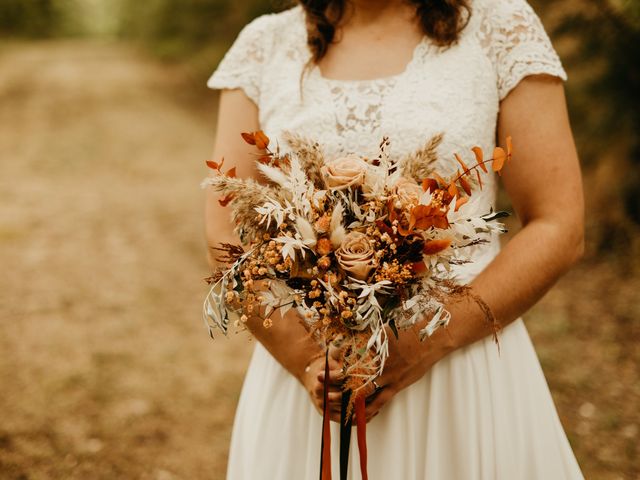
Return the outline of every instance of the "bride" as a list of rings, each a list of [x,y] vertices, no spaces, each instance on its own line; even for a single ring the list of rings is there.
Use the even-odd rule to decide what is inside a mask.
[[[522,227],[501,250],[497,239],[477,251],[471,264],[458,267],[458,277],[488,304],[502,326],[499,352],[483,314],[473,301],[450,304],[451,323],[422,344],[411,329],[391,338],[389,362],[367,401],[369,479],[495,480],[578,479],[583,477],[563,430],[528,334],[521,317],[580,256],[583,249],[583,203],[579,166],[566,109],[562,80],[567,77],[539,19],[525,0],[300,0],[298,5],[281,13],[261,16],[246,26],[209,80],[208,87],[221,90],[214,156],[237,166],[238,177],[255,175],[251,152],[238,133],[262,129],[276,141],[286,129],[317,140],[329,158],[352,152],[372,156],[384,135],[391,140],[390,155],[404,156],[422,147],[434,134],[444,133],[437,171],[450,174],[456,167],[452,152],[467,152],[475,144],[490,152],[510,134],[514,140],[515,160],[503,171],[502,182]],[[266,330],[258,319],[249,319],[248,326],[258,341],[248,370],[236,414],[228,465],[227,479],[315,479],[319,473],[324,356],[292,313]],[[213,190],[207,192],[206,233],[210,247],[222,241],[235,243],[227,212],[219,206]],[[339,410],[340,365],[332,360],[330,401],[334,421]],[[495,204],[496,178],[491,178],[480,195],[487,212]],[[360,478],[356,448],[352,448],[349,478]],[[337,438],[339,425],[333,423],[332,437]],[[338,479],[338,465],[335,461],[333,476]]]

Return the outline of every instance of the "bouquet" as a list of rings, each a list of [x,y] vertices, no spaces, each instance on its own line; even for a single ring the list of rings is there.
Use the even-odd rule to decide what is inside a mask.
[[[270,139],[261,131],[241,134],[246,142],[257,147],[257,167],[265,182],[236,178],[235,169],[223,171],[223,162],[207,161],[214,173],[203,182],[221,193],[220,205],[231,207],[231,216],[242,245],[222,244],[217,247],[222,266],[208,280],[211,286],[204,303],[203,316],[210,335],[215,327],[227,334],[231,324],[240,329],[250,316],[259,314],[266,329],[273,325],[275,311],[282,316],[293,307],[310,332],[325,348],[332,344],[340,344],[349,406],[355,405],[356,419],[360,428],[358,410],[364,411],[364,390],[383,370],[388,354],[388,335],[420,324],[420,338],[425,339],[449,322],[450,316],[444,305],[452,296],[473,295],[468,287],[456,282],[453,266],[470,262],[473,247],[488,242],[493,234],[506,231],[499,221],[505,212],[481,211],[474,205],[474,190],[482,187],[482,173],[499,172],[512,155],[510,137],[505,148],[496,147],[491,158],[485,160],[481,148],[473,147],[473,163],[455,154],[459,170],[445,179],[433,168],[443,135],[434,136],[423,149],[405,158],[392,158],[387,154],[389,140],[384,138],[374,159],[354,154],[328,159],[319,144],[290,132],[283,135],[290,148],[287,154],[270,147]],[[476,297],[491,322],[491,311]]]

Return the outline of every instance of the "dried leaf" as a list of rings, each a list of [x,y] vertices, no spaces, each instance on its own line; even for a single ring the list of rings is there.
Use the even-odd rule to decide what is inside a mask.
[[[455,153],[454,155],[459,164],[461,165],[465,174],[469,172],[469,168],[463,161],[459,154]]]
[[[228,195],[218,200],[219,204],[223,207],[225,207],[233,200],[234,196],[231,194]]]
[[[469,198],[470,197],[459,197],[456,201],[456,203],[454,211],[458,211],[460,207],[461,207],[468,202]]]
[[[492,168],[494,172],[500,174],[505,162],[506,156],[506,152],[500,147],[495,147],[493,154],[493,159]]]
[[[488,171],[483,159],[483,152],[481,148],[477,146],[476,146],[471,149],[476,157],[476,161],[479,167],[486,173],[488,173]]]
[[[423,253],[427,255],[433,255],[438,253],[448,248],[451,244],[451,239],[435,239],[437,240],[426,241],[423,247]]]
[[[432,192],[433,192],[438,189],[438,185],[437,181],[431,178],[427,178],[422,181],[422,187],[425,192],[428,190]]]
[[[236,167],[232,167],[226,174],[226,176],[232,178],[236,178]]]
[[[245,142],[251,145],[256,145],[256,139],[254,134],[252,133],[244,132],[240,134],[245,141]]]
[[[426,264],[422,261],[414,263],[411,265],[413,273],[419,274],[424,272],[428,270],[427,269]]]
[[[472,194],[472,190],[470,185],[466,179],[465,180],[464,176],[462,176],[459,178],[459,182],[466,194],[470,196]]]
[[[482,191],[483,185],[480,172],[477,170],[476,171],[477,179],[478,181],[479,187]]]
[[[456,182],[451,182],[448,187],[448,193],[453,197],[458,195],[458,189],[455,183]]]
[[[221,173],[221,169],[224,163],[224,156],[219,163],[211,160],[207,160],[206,163],[208,167]]]
[[[261,130],[260,130],[256,132],[255,131],[254,136],[255,144],[257,148],[263,150],[267,148],[270,142],[270,140],[268,136]]]
[[[433,219],[433,226],[440,229],[446,229],[449,227],[449,223],[446,217],[444,216],[434,216]]]

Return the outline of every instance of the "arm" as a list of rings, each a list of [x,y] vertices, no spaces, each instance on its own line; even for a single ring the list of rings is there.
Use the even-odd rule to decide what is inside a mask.
[[[516,212],[522,223],[522,228],[491,263],[471,284],[473,291],[488,304],[501,326],[508,325],[535,304],[563,273],[583,254],[583,198],[579,165],[567,114],[563,88],[560,80],[547,76],[531,76],[522,81],[502,102],[498,126],[498,138],[503,145],[508,133],[514,138],[515,150],[514,160],[503,171],[503,180]],[[377,383],[385,388],[379,391],[366,408],[369,419],[399,391],[417,381],[439,360],[449,353],[492,334],[492,328],[475,302],[470,299],[447,306],[452,315],[448,328],[436,331],[428,341],[420,342],[417,333],[421,326],[401,332],[398,341],[390,334],[390,355],[383,374]]]
[[[225,167],[236,166],[238,177],[245,178],[251,176],[256,177],[255,163],[251,160],[256,148],[245,144],[239,133],[259,130],[258,110],[255,104],[239,89],[221,91],[217,127],[213,157],[218,160],[222,158],[226,159]],[[287,370],[304,385],[308,385],[309,372],[305,372],[306,367],[311,363],[318,368],[325,361],[310,362],[323,354],[318,345],[308,334],[294,312],[290,311],[285,319],[275,319],[271,328],[265,328],[257,316],[251,316],[247,322],[248,329],[282,365]],[[215,251],[211,248],[222,242],[238,244],[239,240],[234,233],[228,209],[221,207],[218,202],[219,195],[209,185],[206,192],[205,215],[205,232],[208,249],[208,260],[212,268],[216,267]]]

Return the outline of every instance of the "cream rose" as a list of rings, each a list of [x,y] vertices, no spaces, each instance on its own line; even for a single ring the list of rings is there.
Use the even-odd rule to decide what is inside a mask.
[[[416,205],[419,203],[421,197],[424,192],[421,185],[417,184],[414,180],[402,177],[394,184],[394,189],[401,206]]]
[[[375,252],[368,240],[367,236],[359,232],[350,232],[344,239],[340,246],[335,252],[336,259],[341,268],[347,272],[351,276],[359,280],[365,280],[369,275],[377,266],[377,261],[375,257]]]
[[[344,157],[341,157],[327,163],[321,167],[321,173],[326,183],[327,187],[331,190],[343,190],[352,187],[358,187],[363,184],[365,177],[367,165],[364,160],[356,155],[351,154]]]

